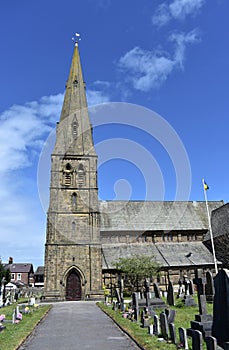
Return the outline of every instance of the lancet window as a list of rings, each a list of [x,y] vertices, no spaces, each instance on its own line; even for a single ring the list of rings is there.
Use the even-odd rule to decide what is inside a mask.
[[[85,175],[85,170],[82,164],[79,164],[78,171],[78,183],[79,187],[81,187],[85,185],[85,179],[86,173]]]

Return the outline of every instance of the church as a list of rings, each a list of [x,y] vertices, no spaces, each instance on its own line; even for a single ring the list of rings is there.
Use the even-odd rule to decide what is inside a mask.
[[[208,222],[205,202],[133,201],[98,201],[97,164],[97,156],[93,143],[92,128],[89,118],[85,89],[78,47],[76,42],[73,55],[60,118],[56,128],[56,141],[51,158],[50,202],[47,217],[47,223],[45,253],[44,288],[44,300],[89,300],[101,298],[103,294],[103,285],[109,287],[115,277],[114,263],[122,257],[126,257],[136,254],[150,256],[158,262],[161,267],[161,273],[158,277],[158,283],[166,288],[169,278],[176,283],[185,274],[192,276],[196,268],[214,271],[214,263],[212,254],[203,243],[204,236],[208,233]],[[210,212],[224,205],[222,201],[209,202]]]

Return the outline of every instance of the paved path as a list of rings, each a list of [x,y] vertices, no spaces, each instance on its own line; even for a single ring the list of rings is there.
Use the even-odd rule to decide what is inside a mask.
[[[21,346],[19,350],[79,350],[83,349],[104,350],[126,350],[139,349],[135,343],[131,340],[114,324],[112,320],[97,307],[94,302],[62,302],[53,304],[53,307],[46,318],[39,324],[31,337]]]

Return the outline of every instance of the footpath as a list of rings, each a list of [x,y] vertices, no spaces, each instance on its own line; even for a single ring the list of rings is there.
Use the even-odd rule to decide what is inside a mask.
[[[18,350],[79,350],[86,349],[101,350],[105,349],[114,350],[134,350],[139,348],[126,334],[122,332],[114,322],[96,306],[95,302],[86,301],[86,302],[76,301],[78,302],[64,302],[54,303],[52,309],[36,328],[32,334]]]

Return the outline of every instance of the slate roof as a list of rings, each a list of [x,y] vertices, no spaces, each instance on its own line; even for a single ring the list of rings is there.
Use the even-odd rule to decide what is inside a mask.
[[[140,231],[144,232],[148,230],[158,231],[185,230],[199,230],[208,229],[208,222],[205,202],[201,201],[198,202],[194,201],[146,201],[100,201],[101,225],[101,231]],[[223,201],[213,201],[208,203],[210,212],[211,211],[223,205]]]
[[[44,266],[38,266],[35,272],[35,275],[44,275]]]
[[[118,260],[123,257],[128,257],[134,254],[149,256],[153,256],[160,266],[164,268],[175,267],[195,266],[206,265],[214,265],[214,262],[212,254],[209,251],[203,244],[204,243],[197,241],[199,242],[181,242],[151,243],[143,243],[121,244],[103,244],[102,247],[103,262],[102,263],[103,269],[110,269],[114,268],[112,263]]]
[[[33,273],[33,265],[30,263],[15,263],[11,264],[6,264],[4,265],[6,269],[10,269],[10,272],[13,273]]]

